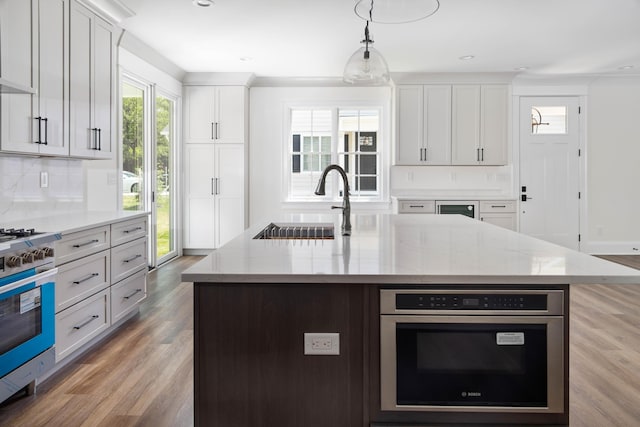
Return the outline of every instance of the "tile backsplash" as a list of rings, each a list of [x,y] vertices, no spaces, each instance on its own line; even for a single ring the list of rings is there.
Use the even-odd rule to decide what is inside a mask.
[[[56,159],[16,156],[0,156],[0,227],[2,227],[1,221],[13,221],[28,217],[40,217],[45,215],[49,212],[61,213],[86,209],[84,174],[82,160]],[[44,172],[47,186],[41,186],[41,177]]]

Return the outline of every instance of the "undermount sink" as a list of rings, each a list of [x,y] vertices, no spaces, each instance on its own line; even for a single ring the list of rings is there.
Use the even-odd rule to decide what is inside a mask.
[[[334,239],[334,225],[330,223],[271,223],[258,233],[253,239],[288,239],[311,240],[321,240]]]

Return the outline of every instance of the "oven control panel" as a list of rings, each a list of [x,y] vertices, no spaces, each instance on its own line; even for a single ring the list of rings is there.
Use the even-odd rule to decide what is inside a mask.
[[[398,293],[396,296],[395,305],[397,310],[507,310],[511,311],[516,310],[547,310],[547,295],[543,294],[525,294],[521,293],[507,294],[489,294],[461,293],[457,294],[445,293],[440,294],[436,293]]]

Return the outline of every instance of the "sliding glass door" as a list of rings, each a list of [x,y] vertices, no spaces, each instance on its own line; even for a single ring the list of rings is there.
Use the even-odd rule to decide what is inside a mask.
[[[178,255],[176,232],[177,217],[175,192],[176,184],[176,157],[177,97],[165,93],[152,85],[123,74],[121,90],[122,144],[122,208],[126,210],[146,210],[151,212],[149,236],[149,258],[151,266],[156,266]]]
[[[177,252],[175,234],[176,227],[175,192],[175,155],[174,151],[176,136],[175,130],[177,113],[175,99],[159,92],[155,98],[155,193],[156,257],[159,264],[175,256]]]

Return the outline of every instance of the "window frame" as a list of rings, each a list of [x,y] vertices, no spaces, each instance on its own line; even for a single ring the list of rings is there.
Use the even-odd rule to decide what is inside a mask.
[[[340,193],[342,186],[342,181],[338,179],[327,179],[326,188],[327,196],[323,197],[314,195],[311,188],[308,196],[292,196],[292,159],[293,155],[292,132],[292,111],[297,110],[331,110],[331,164],[341,164],[339,157],[345,155],[344,147],[338,148],[340,134],[339,123],[339,110],[378,111],[378,125],[376,145],[376,173],[378,190],[376,195],[360,195],[356,194],[354,183],[349,181],[352,205],[366,204],[371,208],[376,209],[375,204],[379,204],[381,208],[386,208],[389,202],[388,193],[388,185],[390,173],[390,136],[387,124],[390,120],[388,106],[381,102],[333,102],[329,103],[297,104],[288,104],[284,106],[284,120],[283,127],[285,139],[283,147],[283,165],[282,182],[283,206],[288,207],[296,206],[301,209],[310,208],[317,208],[318,203],[330,205],[342,200]],[[348,175],[355,175],[355,171],[350,171]]]

